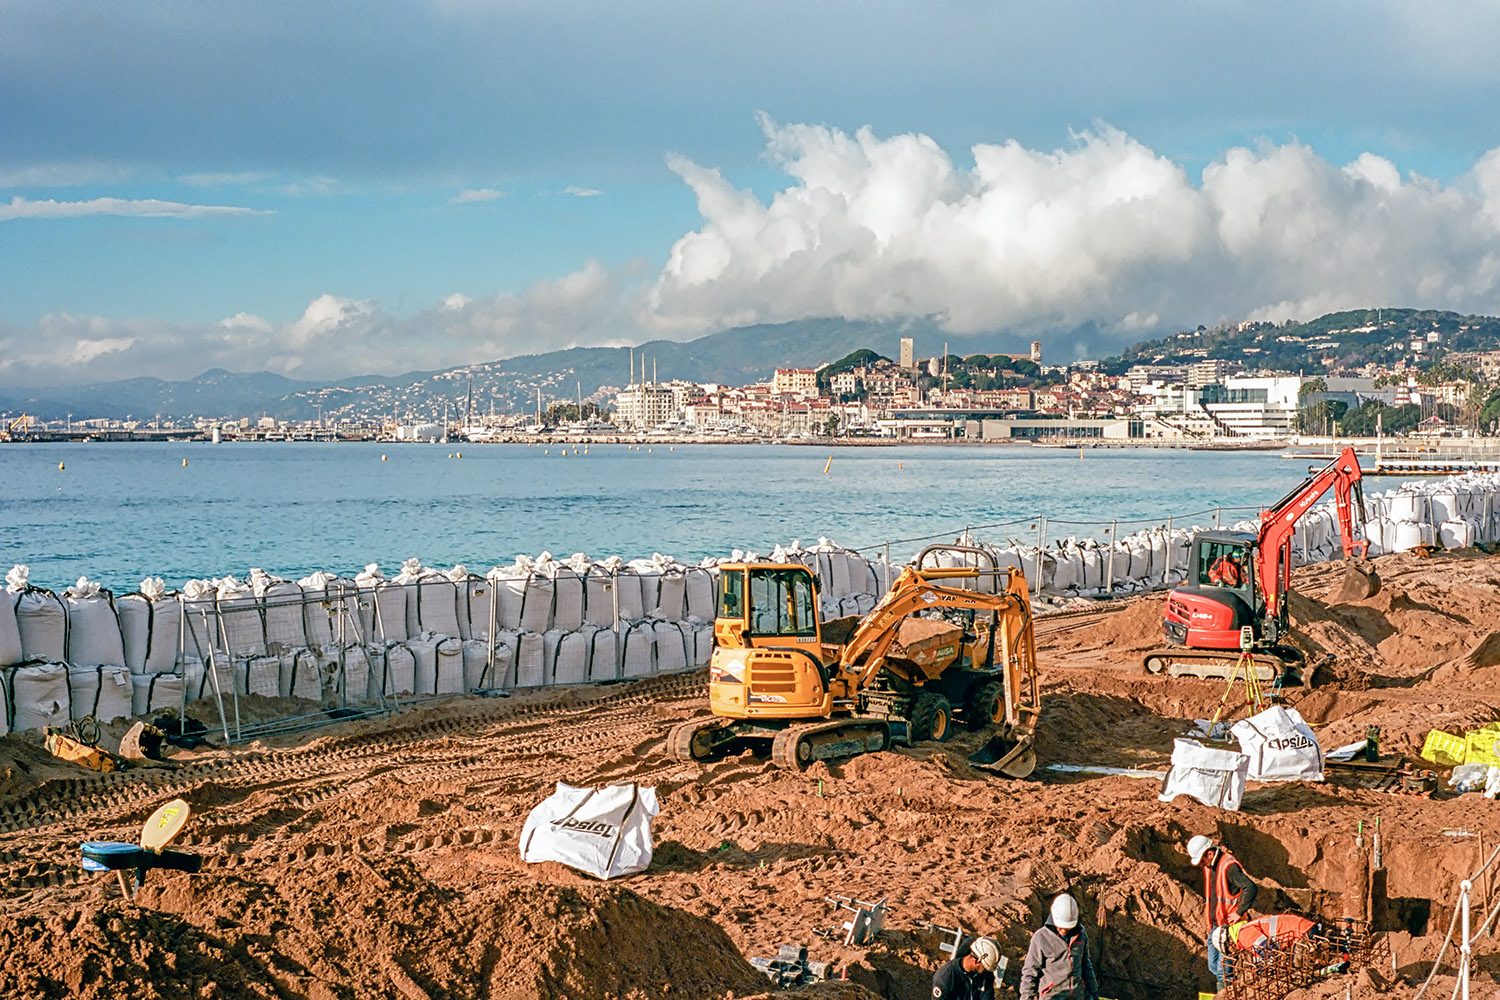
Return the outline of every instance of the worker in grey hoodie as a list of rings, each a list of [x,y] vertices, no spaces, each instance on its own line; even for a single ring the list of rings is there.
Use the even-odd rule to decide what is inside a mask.
[[[1098,986],[1089,953],[1086,935],[1078,923],[1079,909],[1072,895],[1062,894],[1053,899],[1049,921],[1033,934],[1021,972],[1019,1000],[1099,1000]]]

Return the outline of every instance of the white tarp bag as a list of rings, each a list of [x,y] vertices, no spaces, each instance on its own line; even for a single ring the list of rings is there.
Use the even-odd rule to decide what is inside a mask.
[[[132,710],[134,715],[141,716],[150,714],[162,709],[178,709],[182,700],[184,678],[180,674],[131,674],[132,692]]]
[[[70,696],[67,665],[61,662],[47,662],[7,668],[3,673],[10,716],[10,730],[14,732],[66,725],[70,719]]]
[[[525,862],[555,861],[602,879],[639,873],[649,867],[653,852],[650,821],[660,811],[655,789],[631,783],[594,788],[575,787],[559,782],[555,793],[530,811],[520,836],[520,855]]]
[[[23,646],[15,612],[14,595],[8,592],[0,592],[0,666],[5,666],[20,662],[24,657]]]
[[[96,583],[81,576],[75,584],[64,592],[67,614],[66,661],[78,665],[125,665],[122,637],[111,594]]]
[[[133,688],[128,669],[121,665],[71,666],[67,675],[70,705],[70,717],[75,720],[90,716],[102,723],[133,715]]]
[[[249,576],[252,589],[261,602],[267,649],[275,655],[307,646],[308,642],[304,616],[303,591],[298,583],[275,578],[258,569],[252,569]]]
[[[1269,709],[1235,724],[1230,730],[1239,742],[1242,751],[1249,759],[1248,779],[1264,782],[1283,781],[1323,781],[1323,753],[1311,729],[1296,710],[1274,705]]]
[[[1237,811],[1243,796],[1250,763],[1249,756],[1233,751],[1211,748],[1189,739],[1177,738],[1174,742],[1171,767],[1163,783],[1159,801],[1168,802],[1180,794],[1187,794],[1207,806]]]

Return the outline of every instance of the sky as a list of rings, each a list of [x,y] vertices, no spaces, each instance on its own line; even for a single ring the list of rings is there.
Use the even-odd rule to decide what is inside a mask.
[[[1500,313],[1500,2],[1100,0],[1096,2],[596,0],[147,0],[0,0],[0,386],[41,386],[140,376],[184,379],[214,366],[312,379],[433,369],[581,345],[619,345],[813,317],[932,318],[956,334],[995,333],[996,348],[1046,334],[1049,360],[1100,349],[1066,332],[1090,327],[1108,346],[1216,321],[1308,319],[1337,308],[1392,306]]]

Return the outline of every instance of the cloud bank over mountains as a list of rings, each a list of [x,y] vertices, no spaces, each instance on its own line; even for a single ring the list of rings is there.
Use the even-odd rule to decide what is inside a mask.
[[[317,378],[435,368],[571,346],[619,344],[657,337],[687,339],[729,327],[828,316],[873,320],[933,316],[957,335],[996,331],[1026,335],[1093,327],[1114,343],[1215,320],[1308,318],[1338,308],[1385,305],[1500,313],[1500,149],[1491,150],[1451,184],[1424,179],[1373,153],[1339,165],[1299,142],[1231,148],[1195,176],[1123,132],[1101,124],[1056,151],[1029,149],[1016,142],[976,145],[962,159],[922,134],[881,135],[763,119],[767,161],[786,176],[767,200],[708,166],[674,154],[666,162],[695,195],[702,224],[677,239],[657,272],[643,262],[613,270],[592,260],[573,272],[510,293],[464,287],[416,313],[396,315],[377,302],[345,299],[332,288],[309,303],[296,321],[277,325],[260,318],[258,305],[205,329],[143,319],[49,314],[33,328],[0,327],[0,384],[57,384],[145,374],[182,378],[213,366]],[[175,215],[191,206],[136,206],[133,215]],[[69,211],[16,200],[0,212]],[[500,193],[475,188],[457,198],[482,201]],[[1069,356],[1069,345],[1053,342],[1050,357]]]

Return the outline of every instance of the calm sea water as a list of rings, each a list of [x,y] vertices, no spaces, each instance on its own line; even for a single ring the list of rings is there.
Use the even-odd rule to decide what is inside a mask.
[[[1277,454],[1135,450],[1076,450],[918,446],[821,449],[795,446],[653,445],[649,451],[604,444],[565,458],[560,446],[272,443],[98,444],[0,446],[0,480],[5,526],[0,533],[0,571],[25,562],[35,584],[59,590],[84,574],[119,592],[132,590],[145,575],[162,576],[173,587],[190,578],[245,574],[251,566],[293,579],[317,568],[350,574],[375,561],[391,575],[408,556],[445,568],[461,561],[477,572],[524,554],[648,557],[656,551],[690,561],[740,548],[766,553],[776,544],[825,536],[849,547],[874,549],[884,542],[960,531],[965,526],[1023,522],[979,533],[981,537],[1035,540],[1035,517],[1049,517],[1048,540],[1072,534],[1101,536],[1100,523],[1211,511],[1192,520],[1211,525],[1213,507],[1272,503],[1305,477],[1308,462],[1281,460]],[[905,560],[921,545],[893,544],[892,557]]]

